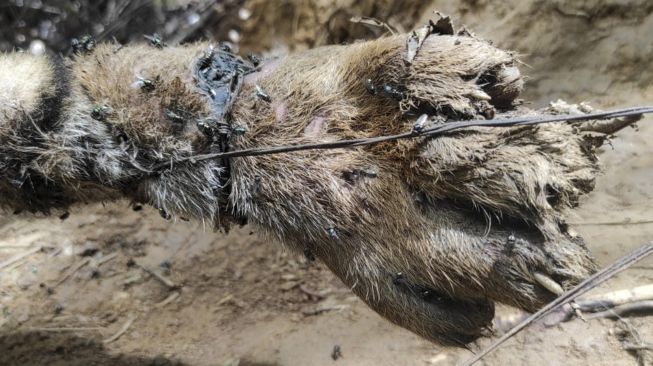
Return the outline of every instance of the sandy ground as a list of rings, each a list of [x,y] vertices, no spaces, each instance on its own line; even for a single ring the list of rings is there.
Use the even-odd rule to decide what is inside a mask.
[[[245,227],[223,235],[195,223],[166,221],[151,209],[134,211],[125,203],[77,208],[68,219],[5,215],[0,217],[0,365],[382,365],[453,365],[471,356],[471,351],[438,347],[380,318],[353,295],[323,266],[283,252],[278,244],[265,242]],[[524,72],[530,76],[525,97],[538,106],[560,97],[574,102],[585,101],[600,107],[653,104],[653,72],[649,61],[653,52],[653,6],[645,0],[572,2],[507,1],[493,7],[487,0],[457,2],[437,1],[431,6],[453,15],[480,35],[523,54]],[[649,117],[635,128],[619,134],[601,155],[606,171],[595,189],[570,218],[576,230],[583,235],[602,266],[653,239],[653,156],[653,119]],[[485,365],[636,365],[636,358],[621,348],[618,323],[611,320],[575,321],[549,328],[536,323],[483,361]],[[592,294],[653,283],[653,259],[648,259],[595,290]],[[649,316],[627,320],[649,343],[653,342],[653,323]],[[499,316],[512,313],[513,309],[499,308]],[[341,351],[341,357],[333,357],[336,345]],[[489,344],[487,338],[472,349]]]

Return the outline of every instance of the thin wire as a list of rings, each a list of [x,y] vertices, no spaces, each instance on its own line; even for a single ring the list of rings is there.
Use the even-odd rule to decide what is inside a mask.
[[[184,162],[194,162],[211,159],[267,155],[308,150],[317,150],[347,148],[376,144],[388,141],[422,137],[433,137],[456,130],[472,127],[505,127],[529,125],[557,122],[575,122],[610,119],[622,117],[637,116],[653,113],[653,106],[647,106],[578,115],[574,114],[506,118],[490,120],[474,120],[443,123],[433,127],[392,135],[308,144],[287,145],[267,147],[258,147],[225,152],[206,154],[201,154],[177,159],[172,162],[161,163],[153,166],[152,170],[157,171],[171,168],[172,164]]]
[[[465,362],[462,366],[470,366],[479,361],[484,357],[498,348],[509,339],[532,323],[542,318],[561,305],[568,303],[604,282],[644,258],[653,253],[653,243],[648,243],[631,253],[614,262],[609,266],[598,272],[575,287],[561,295],[544,307],[513,328],[507,333],[492,344],[470,359]]]

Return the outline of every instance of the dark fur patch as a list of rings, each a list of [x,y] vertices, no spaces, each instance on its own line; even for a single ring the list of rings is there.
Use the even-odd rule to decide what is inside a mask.
[[[58,55],[50,58],[54,69],[55,91],[53,95],[43,95],[39,105],[29,117],[35,122],[40,129],[44,130],[51,130],[61,118],[62,101],[70,95],[70,74],[62,59]]]

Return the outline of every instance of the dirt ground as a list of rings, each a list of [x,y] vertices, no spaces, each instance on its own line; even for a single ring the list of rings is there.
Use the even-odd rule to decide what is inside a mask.
[[[0,365],[262,365],[454,365],[473,355],[469,350],[438,347],[382,319],[348,291],[324,266],[284,252],[278,244],[267,242],[245,227],[223,235],[194,222],[166,222],[153,209],[132,210],[125,201],[113,204],[79,207],[66,218],[6,214],[0,217]],[[653,3],[647,0],[537,1],[508,0],[498,5],[488,0],[432,1],[419,5],[419,12],[398,7],[407,15],[394,25],[412,20],[419,26],[437,9],[450,15],[483,37],[522,54],[523,72],[530,75],[525,96],[536,107],[561,97],[571,102],[585,101],[600,108],[653,104]],[[602,266],[653,239],[653,132],[653,118],[649,117],[614,139],[601,156],[606,169],[597,186],[570,218],[576,231],[583,235]],[[577,320],[551,327],[536,323],[484,360],[483,365],[637,365],[636,355],[623,351],[617,322],[607,319],[584,322]],[[322,0],[283,2],[283,16],[292,16],[295,25],[271,30],[260,26],[260,14],[272,11],[252,0],[243,5],[253,14],[240,25],[242,39],[257,39],[243,43],[245,48],[268,49],[285,43],[301,48],[340,40],[358,32],[348,24],[346,36],[327,27],[340,27],[332,10],[352,2]],[[592,294],[653,283],[653,258],[647,259],[597,289]],[[651,317],[628,318],[628,322],[649,343],[653,343],[653,322]],[[343,11],[397,18],[381,6],[392,1],[381,1],[378,7],[350,7]],[[511,308],[498,308],[499,316],[516,312]],[[472,350],[488,345],[491,339],[483,339]],[[294,9],[312,3],[309,13]],[[651,351],[644,362],[653,363]]]

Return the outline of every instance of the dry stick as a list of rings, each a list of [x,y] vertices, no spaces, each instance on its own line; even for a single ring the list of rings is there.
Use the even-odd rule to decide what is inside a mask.
[[[36,247],[34,247],[27,251],[23,253],[17,255],[1,263],[0,264],[0,270],[4,269],[4,268],[9,266],[41,250],[43,248],[40,246]]]
[[[395,35],[399,32],[387,23],[372,17],[358,16],[354,16],[348,20],[353,23],[357,23],[369,25],[381,28],[385,28],[393,35]]]
[[[629,351],[635,351],[648,350],[653,351],[653,344],[644,343],[640,344],[635,344],[628,342],[623,344],[623,348],[624,350]]]
[[[637,303],[639,302],[653,300],[653,284],[628,289],[620,290],[600,295],[595,296],[585,299],[581,299],[576,302],[579,311],[586,313],[596,313],[605,310],[619,307],[623,305]],[[560,308],[560,315],[556,321],[545,324],[551,326],[571,320],[574,312],[573,308]],[[591,315],[587,317],[588,320],[596,317]],[[641,310],[645,310],[643,307]]]
[[[96,262],[96,266],[101,266],[101,265],[114,259],[118,256],[118,252],[114,252],[110,254],[103,257]]]
[[[638,225],[653,224],[653,219],[649,219],[647,220],[642,220],[632,221],[628,220],[613,222],[605,221],[607,222],[589,222],[569,223],[569,225],[576,226],[619,226]]]
[[[349,308],[349,305],[341,304],[338,304],[334,305],[325,305],[314,307],[313,307],[309,309],[302,310],[302,313],[307,316],[318,315],[325,312],[336,311],[341,311],[346,309]]]
[[[638,312],[653,312],[653,284],[633,288],[614,291],[586,298],[576,300],[578,310],[585,314],[592,313],[584,317],[588,320],[601,317],[608,317],[614,313],[607,314],[610,310],[614,308],[614,312],[623,316],[625,313]],[[493,320],[494,328],[502,335],[531,315],[524,312],[520,312],[497,317]],[[549,327],[572,320],[575,312],[573,308],[569,307],[561,307],[555,317],[553,321],[548,321],[544,324]]]
[[[628,289],[624,289],[611,292],[582,299],[577,302],[582,312],[594,312],[598,309],[603,309],[635,302],[653,300],[653,284],[649,284]]]
[[[102,341],[105,345],[106,344],[113,342],[119,338],[126,332],[136,319],[137,318],[136,316],[132,314],[125,323],[116,334]]]
[[[624,109],[578,115],[571,114],[528,117],[506,118],[490,120],[475,120],[443,123],[433,127],[392,135],[309,144],[287,145],[272,147],[260,147],[217,153],[195,155],[157,164],[151,168],[154,172],[172,168],[173,163],[189,162],[194,163],[198,161],[220,158],[254,156],[309,150],[319,150],[356,147],[403,139],[423,137],[433,137],[456,130],[472,127],[504,127],[533,125],[557,122],[576,122],[600,120],[637,116],[653,113],[653,107],[636,107]]]
[[[73,332],[80,331],[98,331],[104,329],[103,327],[31,327],[26,329],[32,332],[64,332],[69,331]]]
[[[59,281],[52,286],[52,288],[56,288],[64,282],[75,273],[81,269],[83,267],[90,263],[91,259],[90,256],[79,261],[70,268],[62,277]]]
[[[492,344],[464,363],[463,366],[470,366],[477,362],[498,348],[509,339],[528,326],[548,314],[553,310],[562,305],[571,301],[594,288],[652,253],[653,253],[653,242],[644,245],[633,252],[614,262],[609,266],[598,272],[572,289],[566,292],[529,317]]]
[[[172,281],[166,277],[160,274],[155,271],[144,266],[138,263],[135,264],[144,271],[157,279],[166,286],[170,289],[176,289],[180,286],[178,286]]]
[[[327,289],[320,291],[310,289],[303,284],[299,286],[300,291],[301,291],[310,296],[314,297],[318,299],[322,299],[332,294],[345,293],[351,293],[351,291],[349,290]]]
[[[599,312],[586,316],[588,320],[600,318],[618,318],[623,317],[630,313],[651,313],[653,310],[653,301],[650,300],[646,301],[640,301],[619,305],[604,311]]]
[[[167,298],[160,302],[154,305],[156,306],[154,307],[161,308],[167,305],[175,300],[180,296],[180,292],[172,292]]]
[[[299,286],[300,291],[301,291],[310,296],[318,299],[319,300],[325,298],[326,294],[324,294],[315,290],[312,290],[308,288],[304,285],[303,284]]]

